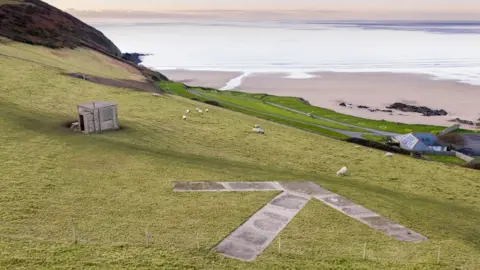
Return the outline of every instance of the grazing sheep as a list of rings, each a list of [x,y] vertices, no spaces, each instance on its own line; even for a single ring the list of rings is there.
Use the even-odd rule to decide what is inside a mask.
[[[157,93],[153,93],[152,96],[159,96],[161,95]]]
[[[356,145],[355,148],[360,148],[360,146]]]
[[[189,114],[190,112],[190,110],[186,110],[186,114]]]
[[[182,117],[183,120],[186,120],[187,118],[186,114],[185,116],[184,114]]]
[[[252,132],[261,134],[265,134],[264,130],[263,130],[259,128],[254,128],[253,127]]]
[[[198,108],[196,108],[197,113],[200,109]]]
[[[256,128],[260,128],[260,125],[256,124],[255,127]]]
[[[346,168],[345,166],[341,168],[336,174],[337,176],[344,175],[347,173],[347,166]]]
[[[208,107],[206,110],[205,108],[205,112],[209,112],[209,111]]]
[[[389,152],[388,152],[384,155],[387,157],[393,157],[393,154]]]
[[[199,108],[198,113],[202,114],[204,112],[200,109]]]

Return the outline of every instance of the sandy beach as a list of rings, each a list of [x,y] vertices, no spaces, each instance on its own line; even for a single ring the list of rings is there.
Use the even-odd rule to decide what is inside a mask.
[[[244,78],[240,86],[234,89],[240,91],[252,93],[264,93],[282,96],[292,96],[301,97],[307,100],[313,105],[334,110],[341,113],[372,119],[413,124],[424,124],[448,126],[454,124],[448,120],[458,118],[475,122],[480,118],[480,86],[475,86],[448,80],[436,80],[426,75],[410,74],[378,73],[349,73],[319,72],[313,74],[317,77],[306,79],[295,79],[285,78],[289,74],[260,73],[252,74]],[[216,72],[176,71],[172,73],[171,80],[191,80],[191,84],[221,88],[230,79],[239,75],[232,72]],[[371,112],[366,109],[339,107],[340,102],[368,106],[373,109],[386,109],[385,107],[395,102],[400,102],[417,106],[426,106],[432,109],[443,109],[448,112],[449,116],[435,116],[427,117],[417,113],[409,113],[397,111],[393,113],[377,112]],[[461,125],[465,128],[475,129],[473,126]]]
[[[215,88],[220,88],[224,86],[231,80],[243,74],[240,72],[229,72],[195,71],[183,70],[177,69],[179,70],[161,70],[159,71],[170,79],[170,80],[182,82],[190,86],[199,86]]]

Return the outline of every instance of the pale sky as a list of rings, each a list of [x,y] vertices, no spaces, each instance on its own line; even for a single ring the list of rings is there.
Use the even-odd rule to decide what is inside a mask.
[[[377,18],[408,19],[418,18],[423,19],[451,19],[480,20],[480,0],[43,0],[61,9],[98,10],[123,10],[160,12],[165,11],[235,10],[258,11],[276,11],[295,10],[300,13],[303,9],[306,13],[315,11],[335,12],[337,18],[347,19],[355,17],[369,18],[373,19]]]
[[[81,9],[117,9],[154,10],[164,10],[219,9],[276,10],[314,9],[355,10],[383,10],[400,11],[415,10],[428,12],[435,11],[465,11],[480,10],[480,0],[47,0],[45,1],[62,9],[70,8]]]

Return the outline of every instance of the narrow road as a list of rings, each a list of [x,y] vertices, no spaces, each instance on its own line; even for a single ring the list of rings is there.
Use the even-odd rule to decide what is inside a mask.
[[[372,133],[368,132],[367,128],[366,130],[365,128],[366,132],[357,132],[339,129],[327,127],[320,125],[293,119],[264,112],[263,112],[248,108],[235,104],[229,102],[216,100],[217,102],[227,104],[230,106],[260,114],[266,115],[286,120],[307,125],[314,126],[342,134],[352,138],[362,138],[362,135],[372,135]],[[189,89],[186,91],[197,96],[209,99],[215,100],[215,99],[208,96],[203,95],[197,91]]]
[[[358,128],[361,129],[374,133],[374,135],[385,136],[397,136],[402,134],[391,133],[368,128],[358,126],[341,122],[334,120],[322,117],[315,115],[311,115],[311,117],[338,124],[348,127]],[[308,116],[310,116],[310,114],[305,112],[294,109],[277,104],[265,101],[264,103],[280,108],[290,111]]]

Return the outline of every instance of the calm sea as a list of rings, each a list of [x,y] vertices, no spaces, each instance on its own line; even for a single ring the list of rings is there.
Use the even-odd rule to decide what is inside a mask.
[[[140,52],[154,54],[145,58],[144,65],[158,69],[177,69],[258,72],[288,72],[293,77],[302,78],[312,71],[367,72],[401,72],[430,74],[443,79],[452,79],[473,84],[480,84],[480,22],[348,22],[294,21],[243,22],[207,21],[180,21],[130,22],[99,20],[90,23],[103,32],[125,52]]]

